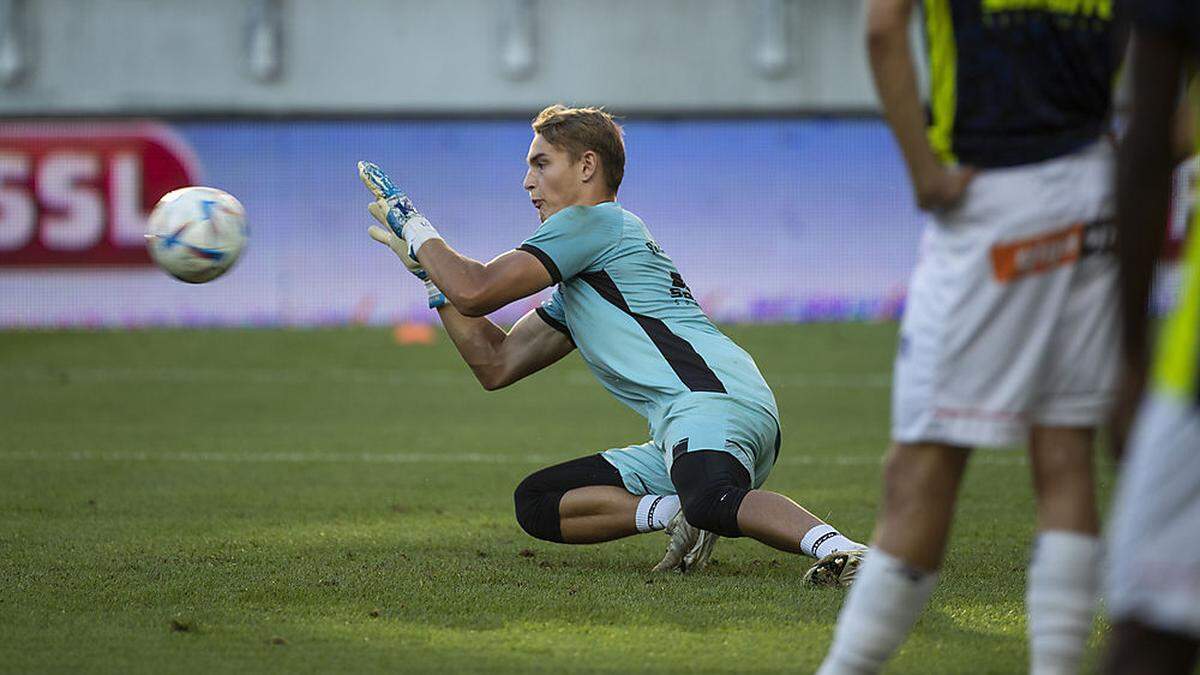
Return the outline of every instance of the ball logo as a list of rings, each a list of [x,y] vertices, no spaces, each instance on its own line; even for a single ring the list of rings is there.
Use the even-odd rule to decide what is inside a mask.
[[[166,126],[153,123],[82,123],[0,124],[0,266],[119,265],[151,264],[143,239],[148,213],[162,195],[177,188],[202,182],[199,166],[190,147]]]

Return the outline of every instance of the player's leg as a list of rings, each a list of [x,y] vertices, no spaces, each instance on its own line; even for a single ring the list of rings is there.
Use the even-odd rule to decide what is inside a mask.
[[[748,491],[737,513],[737,523],[742,534],[779,550],[791,553],[803,553],[813,557],[820,558],[836,550],[860,549],[866,547],[847,538],[792,499],[780,493],[760,489]]]
[[[743,534],[738,521],[740,507],[750,491],[751,479],[749,471],[730,454],[716,450],[699,449],[684,453],[675,459],[670,470],[671,478],[680,497],[683,516],[694,527],[726,537],[739,537]]]
[[[1096,506],[1093,464],[1095,429],[1074,427],[1051,427],[1038,425],[1031,428],[1029,447],[1032,478],[1036,504],[1037,532],[1068,531],[1094,536],[1099,532],[1099,520]]]
[[[640,498],[627,492],[624,488],[605,485],[594,485],[571,489],[564,493],[559,503],[559,515],[561,532],[564,543],[597,543],[633,535],[639,532],[636,526],[636,510]]]
[[[849,539],[788,497],[772,491],[751,488],[752,480],[749,470],[732,454],[724,451],[699,449],[687,452],[674,459],[670,472],[672,481],[681,499],[684,517],[694,527],[728,537],[749,537],[782,551],[820,557],[835,550],[860,549],[865,547]],[[814,550],[814,545],[819,545],[820,551]]]
[[[1036,426],[1031,430],[1029,448],[1037,514],[1037,533],[1028,569],[1026,599],[1032,674],[1073,673],[1078,670],[1091,628],[1099,582],[1099,562],[1103,549],[1099,538],[1093,471],[1094,429]]]
[[[1029,374],[1016,381],[1009,353],[1026,342],[1011,331],[1029,324],[1028,317],[1000,311],[1014,305],[1008,300],[1014,289],[991,270],[993,244],[1008,223],[990,222],[997,205],[994,174],[981,171],[964,203],[950,213],[935,215],[924,233],[921,255],[911,281],[894,367],[892,413],[892,443],[884,467],[882,501],[870,550],[843,605],[830,650],[819,672],[825,675],[879,672],[908,635],[936,586],[962,478],[972,447],[998,445],[1022,438],[1027,431],[1014,414]]]
[[[849,539],[788,497],[778,493],[760,489],[751,489],[750,473],[729,453],[713,450],[700,450],[686,453],[675,460],[670,473],[680,496],[684,515],[692,526],[727,537],[747,536],[784,552],[801,553],[820,558],[837,551],[860,550],[866,547]]]
[[[833,644],[819,674],[877,673],[907,636],[926,604],[936,584],[949,533],[959,488],[969,455],[965,448],[936,444],[897,444],[892,445],[885,465],[883,502],[871,546],[840,613]]]
[[[777,422],[771,415],[735,401],[706,399],[690,403],[689,414],[675,416],[667,425],[665,445],[672,450],[662,456],[669,464],[670,479],[681,500],[682,514],[688,527],[671,530],[673,539],[664,562],[671,569],[672,554],[691,550],[685,536],[702,537],[700,531],[727,537],[748,536],[780,550],[822,558],[837,551],[860,551],[866,547],[849,539],[786,496],[760,488],[773,468],[782,440]],[[857,567],[859,556],[839,560],[833,583],[848,583]],[[696,551],[686,565],[704,564],[712,547],[705,551]],[[849,574],[841,574],[849,564]]]
[[[620,470],[598,453],[542,469],[526,477],[518,486],[514,494],[517,521],[530,536],[553,542],[581,544],[603,542],[665,527],[666,522],[679,510],[679,499],[672,495],[635,495],[626,487]]]
[[[890,449],[884,465],[882,507],[872,539],[876,546],[915,570],[925,573],[935,572],[940,568],[948,539],[959,488],[970,454],[968,448],[932,443],[922,444],[896,443]]]
[[[1092,622],[1100,581],[1100,560],[1102,556],[1093,465],[1095,429],[1106,422],[1116,384],[1116,365],[1119,361],[1117,304],[1110,300],[1115,297],[1116,266],[1110,255],[1094,254],[1082,258],[1063,271],[1069,273],[1068,292],[1061,303],[1050,344],[1043,361],[1036,400],[1030,412],[1032,425],[1028,441],[1037,517],[1037,534],[1032,548],[1027,576],[1026,604],[1031,673],[1074,673],[1080,668]],[[1094,191],[1103,193],[1106,182],[1095,176],[1080,185],[1099,185]],[[1102,223],[1090,227],[1091,232],[1103,234]]]

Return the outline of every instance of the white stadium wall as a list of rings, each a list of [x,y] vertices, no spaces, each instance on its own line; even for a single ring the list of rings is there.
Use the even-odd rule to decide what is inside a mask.
[[[2,0],[0,10],[0,50],[11,49],[0,62],[0,114],[149,112],[372,113],[463,113],[526,112],[556,101],[603,104],[615,110],[673,112],[720,111],[873,110],[875,105],[861,41],[861,0],[468,0],[346,0]]]

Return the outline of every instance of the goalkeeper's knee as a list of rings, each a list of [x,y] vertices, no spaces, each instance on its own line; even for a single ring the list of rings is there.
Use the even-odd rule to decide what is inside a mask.
[[[559,543],[563,543],[559,513],[559,503],[564,493],[560,491],[543,491],[536,485],[535,474],[528,477],[519,484],[514,493],[514,499],[517,522],[526,533],[538,539]]]
[[[731,455],[725,452],[708,450],[685,452],[675,460],[671,469],[671,477],[679,495],[684,516],[692,526],[726,537],[741,537],[742,533],[737,523],[737,512],[750,487],[750,476],[746,469]]]
[[[528,476],[519,484],[514,493],[514,502],[517,521],[524,531],[535,538],[563,544],[559,506],[561,499],[566,492],[576,488],[595,485],[623,486],[619,472],[598,454],[580,458],[542,469]]]

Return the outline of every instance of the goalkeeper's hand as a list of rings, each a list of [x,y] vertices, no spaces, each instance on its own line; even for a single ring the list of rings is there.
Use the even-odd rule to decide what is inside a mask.
[[[428,306],[433,309],[447,304],[446,297],[431,280],[428,274],[412,255],[409,243],[404,239],[396,235],[391,229],[388,218],[389,204],[385,199],[380,199],[368,205],[368,210],[384,227],[373,225],[368,229],[368,234],[375,240],[387,246],[397,255],[408,270],[424,283],[427,292]]]
[[[382,200],[386,205],[385,218],[376,217],[398,237],[408,242],[411,253],[415,259],[421,247],[427,240],[443,238],[425,217],[418,212],[409,197],[400,190],[380,167],[371,162],[359,161],[358,168],[360,179],[372,193],[377,201]]]

